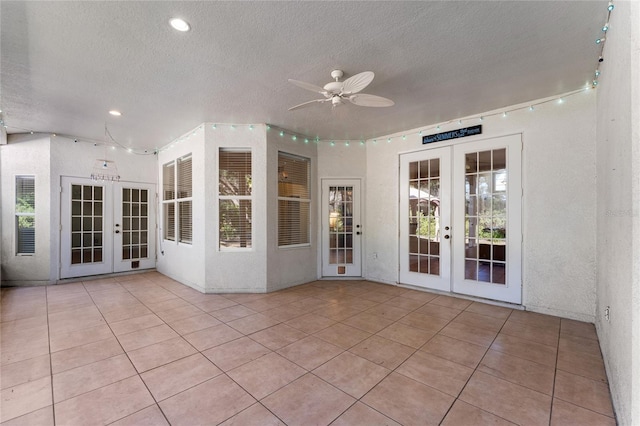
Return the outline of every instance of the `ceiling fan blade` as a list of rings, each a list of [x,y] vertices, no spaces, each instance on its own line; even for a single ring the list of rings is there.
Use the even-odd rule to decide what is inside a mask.
[[[353,94],[359,92],[369,85],[374,78],[374,73],[370,71],[366,71],[361,73],[360,73],[353,76],[344,81],[343,84],[342,94],[347,95]]]
[[[298,105],[292,107],[288,109],[288,111],[292,111],[298,109],[308,106],[309,106],[314,103],[323,103],[329,100],[325,99],[315,99],[317,100],[308,101]]]
[[[369,107],[387,107],[392,106],[396,103],[390,99],[379,96],[367,94],[356,94],[346,98],[355,105]]]
[[[299,87],[307,90],[325,95],[327,93],[322,87],[309,83],[292,79],[288,79],[289,82]]]

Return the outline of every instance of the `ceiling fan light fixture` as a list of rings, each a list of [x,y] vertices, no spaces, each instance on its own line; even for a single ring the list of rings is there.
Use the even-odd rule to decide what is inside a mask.
[[[190,30],[190,24],[184,20],[180,18],[171,18],[169,22],[172,28],[173,28],[178,31],[182,32],[186,32]]]

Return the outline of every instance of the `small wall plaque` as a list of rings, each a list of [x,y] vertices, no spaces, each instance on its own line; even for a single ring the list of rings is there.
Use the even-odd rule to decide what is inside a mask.
[[[475,135],[482,134],[482,125],[477,125],[468,127],[450,131],[424,136],[423,135],[422,144],[426,144],[443,141]]]

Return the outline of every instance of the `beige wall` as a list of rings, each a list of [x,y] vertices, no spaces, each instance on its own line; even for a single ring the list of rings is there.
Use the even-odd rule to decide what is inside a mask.
[[[611,18],[611,30],[607,35],[606,54],[598,91],[597,114],[597,202],[597,293],[598,297],[596,323],[619,425],[640,425],[640,188],[640,88],[640,40],[638,26],[640,19],[640,5],[633,2],[616,2]],[[604,319],[604,312],[609,307],[610,321]]]

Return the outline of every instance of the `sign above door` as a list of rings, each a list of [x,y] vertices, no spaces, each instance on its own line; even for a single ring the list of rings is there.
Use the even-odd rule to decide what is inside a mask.
[[[460,138],[481,134],[482,134],[482,125],[477,125],[468,127],[450,131],[424,136],[422,140],[422,144],[426,144]]]

